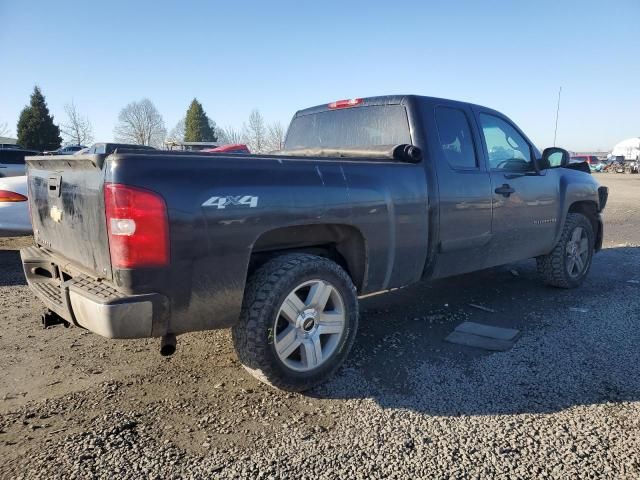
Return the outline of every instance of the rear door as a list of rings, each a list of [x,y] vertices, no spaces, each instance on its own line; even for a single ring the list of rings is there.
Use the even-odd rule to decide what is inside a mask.
[[[53,156],[31,157],[28,161],[28,174],[29,200],[36,243],[50,251],[68,260],[72,264],[100,277],[111,278],[110,257],[106,227],[103,189],[104,175],[101,167],[105,156],[95,155],[79,155],[77,156]]]
[[[490,177],[485,167],[479,139],[472,128],[473,113],[467,105],[454,103],[450,104],[435,105],[428,121],[435,121],[435,125],[428,129],[432,138],[432,144],[436,146],[434,156],[438,181],[439,197],[439,252],[435,276],[456,274],[476,270],[483,267],[485,258],[482,252],[491,239],[492,208],[491,203],[492,198]]]
[[[531,143],[510,120],[496,112],[479,109],[477,118],[483,140],[484,151],[490,173],[493,204],[492,242],[487,259],[488,265],[496,265],[533,257],[547,252],[551,249],[559,219],[559,182],[557,169],[547,169],[538,173],[534,163],[538,152]]]

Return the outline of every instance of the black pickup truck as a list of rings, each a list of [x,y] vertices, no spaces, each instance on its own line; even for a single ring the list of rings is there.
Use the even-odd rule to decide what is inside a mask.
[[[304,390],[323,381],[343,362],[353,343],[358,323],[358,296],[534,257],[543,278],[550,285],[567,288],[579,286],[589,271],[593,254],[602,247],[603,229],[601,215],[608,193],[560,148],[548,148],[541,154],[521,130],[503,114],[478,105],[406,94],[340,101],[299,111],[290,122],[283,151],[268,155],[117,150],[110,154],[27,158],[31,209],[36,244],[21,251],[25,274],[31,288],[48,308],[44,324],[70,323],[110,338],[162,337],[161,353],[174,353],[176,335],[186,332],[232,327],[233,339],[241,363],[261,380],[283,389]]]

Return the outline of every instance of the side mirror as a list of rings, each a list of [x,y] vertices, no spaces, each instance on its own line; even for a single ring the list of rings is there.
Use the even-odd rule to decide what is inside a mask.
[[[569,152],[561,148],[555,147],[550,147],[543,150],[540,168],[542,170],[549,168],[563,167],[569,164],[570,160],[570,156]]]

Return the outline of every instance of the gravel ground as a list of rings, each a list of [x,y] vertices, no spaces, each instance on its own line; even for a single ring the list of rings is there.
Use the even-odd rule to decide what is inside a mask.
[[[227,330],[180,336],[177,354],[168,359],[159,357],[157,341],[110,341],[74,328],[39,328],[41,306],[26,289],[16,249],[33,241],[29,237],[0,239],[0,313],[4,327],[0,334],[0,478],[495,478],[640,478],[640,363],[638,322],[640,313],[640,176],[609,175],[599,177],[611,188],[606,220],[606,249],[596,256],[589,280],[579,290],[565,291],[542,287],[530,261],[409,288],[362,300],[362,324],[353,353],[340,373],[326,385],[304,395],[281,392],[258,383],[238,365]],[[444,343],[443,338],[464,319],[520,329],[523,334],[511,351],[495,353]],[[491,307],[495,313],[469,308],[469,302]]]

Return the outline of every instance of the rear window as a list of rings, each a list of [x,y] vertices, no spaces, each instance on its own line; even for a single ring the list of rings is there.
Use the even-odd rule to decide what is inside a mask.
[[[477,164],[474,145],[468,120],[464,112],[458,109],[446,107],[438,107],[436,110],[436,122],[442,151],[449,165],[454,168],[476,168]]]
[[[312,148],[323,147],[362,147],[382,145],[411,144],[411,139],[406,111],[403,105],[377,105],[352,108],[331,110],[323,112],[295,117],[292,122],[287,133],[284,149]]]

